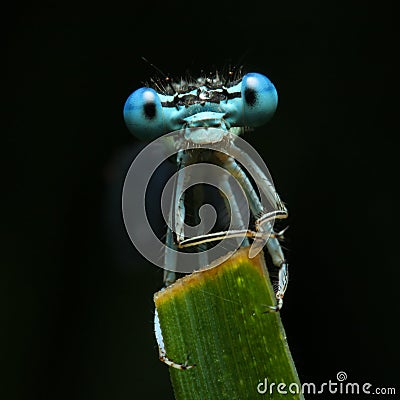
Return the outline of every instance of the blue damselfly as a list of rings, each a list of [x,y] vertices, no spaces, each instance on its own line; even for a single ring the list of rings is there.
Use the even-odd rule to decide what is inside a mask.
[[[213,267],[216,261],[209,256],[214,244],[223,241],[238,241],[239,245],[251,245],[249,256],[253,256],[265,246],[278,273],[274,287],[277,303],[270,311],[278,311],[282,308],[284,294],[288,283],[288,265],[279,242],[284,232],[275,232],[273,226],[274,220],[287,218],[287,211],[280,199],[269,176],[246,148],[240,146],[240,135],[247,130],[261,126],[271,118],[275,111],[278,99],[275,87],[267,77],[258,73],[248,73],[244,75],[239,71],[227,73],[224,78],[217,73],[195,79],[182,79],[178,82],[167,78],[151,81],[149,85],[133,92],[125,102],[124,117],[128,128],[137,138],[149,141],[165,137],[164,145],[173,149],[168,154],[176,162],[177,172],[170,191],[166,217],[167,229],[165,241],[164,270],[164,285],[168,286],[174,282],[178,272],[191,272],[181,269],[180,265],[187,265],[192,258],[187,258],[180,264],[179,256],[197,254],[196,265],[190,269]],[[215,230],[206,229],[194,212],[188,211],[189,207],[200,209],[203,198],[194,191],[189,200],[184,191],[199,182],[216,186],[224,195],[230,215],[237,217],[228,229]],[[170,366],[185,369],[189,365],[175,363],[166,357],[156,311],[155,319],[157,339],[160,351],[160,358]],[[247,201],[250,220],[242,210],[240,197]],[[135,177],[141,177],[136,165]],[[200,171],[194,167],[207,164]],[[187,223],[192,218],[191,224]]]

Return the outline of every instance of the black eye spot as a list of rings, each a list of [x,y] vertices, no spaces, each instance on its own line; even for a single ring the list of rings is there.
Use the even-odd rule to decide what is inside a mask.
[[[144,104],[143,109],[144,113],[146,118],[151,120],[152,119],[155,117],[156,113],[156,106],[154,102],[148,102]]]
[[[254,106],[257,100],[256,90],[250,88],[246,88],[244,92],[244,95],[246,103],[250,106]]]

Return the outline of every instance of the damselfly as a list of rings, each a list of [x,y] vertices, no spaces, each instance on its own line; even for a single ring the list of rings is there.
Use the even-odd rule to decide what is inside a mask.
[[[269,177],[247,152],[238,148],[239,135],[248,129],[259,127],[268,121],[276,110],[278,97],[275,87],[267,77],[258,73],[248,73],[243,76],[240,72],[227,74],[227,78],[222,78],[218,73],[195,80],[187,79],[176,82],[169,79],[152,81],[150,85],[134,91],[127,100],[124,109],[124,117],[128,128],[140,140],[153,140],[164,135],[173,141],[167,142],[174,148],[173,155],[178,171],[170,197],[169,210],[167,218],[166,249],[164,260],[164,283],[166,287],[176,280],[178,254],[195,249],[203,267],[210,264],[206,250],[212,249],[213,244],[225,240],[239,238],[242,245],[251,242],[253,255],[265,245],[278,272],[274,287],[277,303],[270,311],[278,311],[282,308],[284,294],[288,283],[288,265],[279,242],[284,232],[274,232],[273,220],[287,218],[287,211],[280,199]],[[221,169],[202,170],[202,176],[217,176],[218,170],[226,171],[235,181],[240,190],[233,190],[233,182],[222,174],[217,186],[224,194],[229,204],[230,214],[239,216],[235,224],[224,230],[211,231],[199,226],[195,229],[186,222],[193,213],[187,210],[190,205],[184,191],[191,185],[190,181],[196,173],[192,167],[204,163],[211,164]],[[169,365],[181,369],[187,368],[187,364],[177,364],[166,357],[156,312],[156,334],[160,350],[160,358]],[[245,227],[237,193],[242,193],[247,201],[252,223]],[[198,195],[192,196],[192,203],[199,202]],[[168,136],[169,131],[177,134]],[[209,183],[208,179],[202,182]]]

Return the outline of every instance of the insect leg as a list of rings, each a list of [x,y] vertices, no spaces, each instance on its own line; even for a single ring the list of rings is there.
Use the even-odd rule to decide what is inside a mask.
[[[189,246],[183,246],[180,244],[190,239],[185,239],[185,220],[186,216],[185,199],[185,193],[182,189],[186,182],[187,177],[185,173],[185,167],[190,164],[190,156],[183,150],[179,150],[177,154],[177,174],[175,177],[175,181],[170,210],[168,218],[168,224],[166,236],[166,246],[167,246],[165,258],[164,285],[168,286],[176,281],[176,274],[174,270],[176,265],[177,256],[176,252],[185,247],[198,246],[199,265],[204,266],[208,265],[208,260],[207,253],[202,250],[206,250],[205,241],[200,241]],[[201,191],[198,190],[192,203],[194,209],[201,206],[203,197]],[[199,223],[198,217],[194,214],[195,222]],[[167,250],[172,248],[172,251]]]
[[[287,211],[270,181],[262,172],[258,167],[254,167],[255,180],[264,183],[260,188],[267,197],[271,203],[276,205],[278,208],[276,215],[274,212],[265,213],[264,209],[250,181],[242,169],[233,158],[228,157],[224,163],[225,168],[239,181],[248,198],[251,211],[255,216],[259,216],[256,221],[256,229],[262,238],[269,234],[269,238],[266,243],[267,250],[271,256],[274,266],[279,269],[276,294],[277,304],[278,305],[271,307],[271,311],[279,311],[282,307],[284,294],[286,290],[288,282],[288,265],[284,257],[283,252],[278,239],[283,233],[274,233],[271,221],[276,218],[287,218]],[[253,239],[257,240],[257,236]]]
[[[185,155],[182,149],[177,154],[177,164],[178,174],[175,178],[176,182],[174,186],[174,191],[172,195],[170,210],[168,218],[168,223],[166,237],[166,245],[167,247],[164,261],[165,265],[164,274],[164,286],[168,286],[176,281],[176,274],[174,271],[176,264],[176,252],[178,248],[174,238],[174,233],[172,229],[173,226],[178,238],[184,238],[183,227],[183,222],[185,213],[184,198],[184,193],[179,200],[179,188],[184,184],[184,174],[183,172]],[[169,248],[173,251],[168,251]]]
[[[232,157],[227,157],[222,166],[227,169],[235,179],[237,179],[244,191],[249,202],[249,204],[252,214],[257,218],[256,223],[256,227],[258,232],[269,235],[279,238],[282,234],[282,232],[277,233],[273,231],[272,227],[268,222],[276,219],[287,218],[287,211],[283,204],[280,200],[278,195],[269,179],[264,175],[260,169],[256,169],[258,173],[262,174],[262,177],[258,181],[262,178],[263,183],[269,182],[266,186],[260,186],[260,188],[267,196],[271,204],[277,208],[270,212],[266,212],[251,182],[243,170]],[[267,229],[263,229],[264,225],[265,225]]]
[[[224,200],[226,205],[227,210],[230,206],[232,216],[233,215],[236,215],[236,219],[237,218],[240,225],[240,228],[243,228],[243,221],[241,217],[241,214],[239,204],[238,204],[236,196],[231,195],[233,191],[232,190],[231,184],[229,182],[229,177],[224,177],[226,178],[221,181],[220,186],[221,191],[225,192],[225,193],[227,197],[224,196]],[[248,246],[249,244],[249,240],[247,236],[245,236],[242,243],[243,246]],[[238,232],[242,232],[239,229]]]
[[[274,211],[271,213],[266,213],[263,209],[260,219],[259,217],[260,223],[264,221],[275,219],[282,219],[287,218],[288,214],[287,210],[285,206],[282,202],[273,184],[270,179],[266,176],[262,169],[257,165],[247,153],[241,151],[232,143],[232,147],[236,149],[236,151],[240,153],[244,164],[248,170],[251,177],[254,179],[260,190],[266,197],[269,203],[272,207]]]
[[[185,179],[185,175],[184,168],[186,164],[187,160],[187,156],[183,150],[179,150],[177,154],[178,175],[174,193],[173,202],[174,210],[171,210],[176,235],[176,239],[178,244],[185,238],[184,231],[185,211],[185,206],[184,202],[185,198],[184,193],[180,194],[181,189],[184,185]]]
[[[177,255],[169,251],[169,249],[176,250],[176,246],[173,239],[173,235],[172,231],[168,225],[166,236],[166,245],[167,247],[165,257],[165,262],[164,275],[163,280],[165,288],[166,287],[172,284],[176,279],[176,274],[174,268],[176,264],[175,260]],[[170,223],[172,222],[172,218],[170,216]]]
[[[194,368],[195,364],[190,365],[187,360],[183,363],[177,363],[173,361],[167,357],[163,338],[160,324],[157,310],[156,308],[154,318],[154,329],[157,342],[159,351],[159,356],[160,360],[170,367],[178,369],[183,370]]]
[[[279,281],[275,282],[274,289],[276,290],[275,294],[277,301],[277,305],[270,307],[270,311],[278,311],[282,308],[283,302],[283,298],[288,285],[288,264],[285,258],[281,247],[278,238],[274,237],[270,237],[267,242],[266,246],[270,255],[272,259],[273,264],[278,268],[278,280]],[[268,223],[270,225],[269,221]],[[269,228],[272,229],[272,227]]]

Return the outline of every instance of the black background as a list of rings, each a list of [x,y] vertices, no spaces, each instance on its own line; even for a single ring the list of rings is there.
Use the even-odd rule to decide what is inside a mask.
[[[162,286],[162,272],[138,256],[126,236],[121,220],[120,194],[123,177],[140,145],[125,128],[121,111],[128,95],[156,73],[140,56],[144,56],[168,74],[179,75],[241,64],[249,71],[265,73],[278,88],[280,103],[274,119],[265,127],[245,137],[263,157],[290,212],[288,240],[291,279],[282,315],[292,353],[302,382],[324,382],[335,379],[337,371],[345,371],[350,382],[371,382],[376,388],[398,384],[398,289],[399,274],[395,190],[398,180],[396,130],[393,119],[397,100],[394,88],[394,57],[399,47],[394,35],[394,10],[391,2],[273,2],[255,3],[148,3],[139,5],[83,4],[67,7],[50,3],[19,4],[3,16],[4,37],[7,41],[3,62],[8,67],[3,88],[5,138],[3,142],[2,197],[6,200],[2,225],[5,229],[1,261],[1,373],[0,398],[5,399],[99,399],[172,398],[167,368],[158,361],[152,323],[153,313],[152,294]]]

